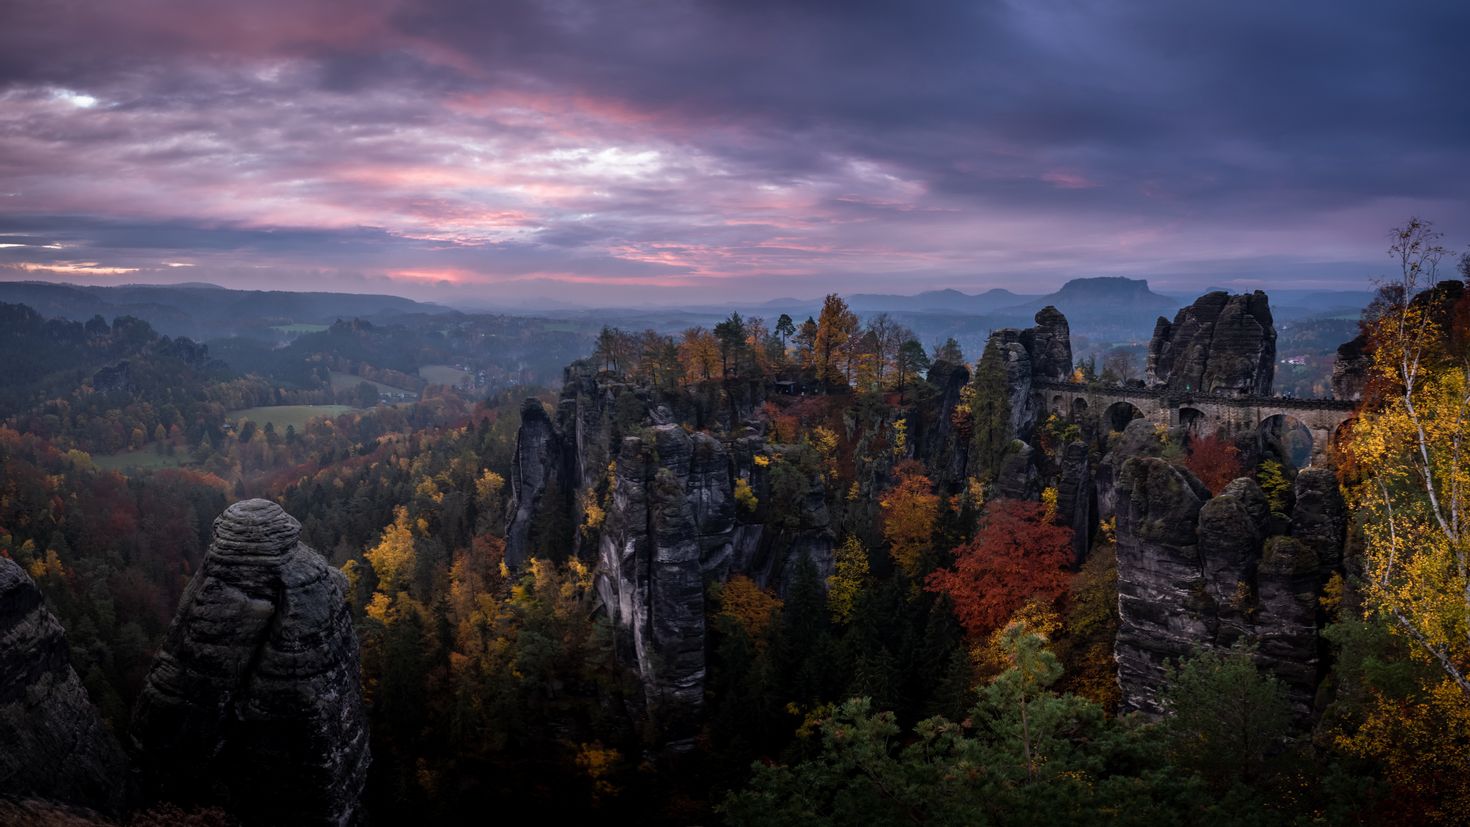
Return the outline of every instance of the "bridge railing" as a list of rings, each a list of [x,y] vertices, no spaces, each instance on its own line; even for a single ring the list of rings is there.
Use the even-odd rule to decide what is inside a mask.
[[[1307,398],[1283,396],[1232,396],[1190,393],[1159,387],[1141,387],[1039,380],[1032,383],[1035,389],[1054,390],[1087,395],[1097,395],[1123,399],[1165,399],[1172,408],[1203,403],[1245,408],[1256,407],[1272,407],[1303,410],[1327,410],[1350,411],[1357,409],[1357,401],[1328,398]]]

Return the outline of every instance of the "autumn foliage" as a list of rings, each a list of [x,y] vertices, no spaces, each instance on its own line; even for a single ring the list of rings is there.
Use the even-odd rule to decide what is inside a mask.
[[[933,493],[931,480],[922,473],[922,466],[914,462],[904,462],[896,469],[899,475],[899,482],[884,494],[880,502],[883,517],[882,534],[890,545],[890,553],[896,563],[911,575],[917,574],[925,551],[930,548],[938,513],[939,497]]]
[[[1213,435],[1192,440],[1184,465],[1213,493],[1218,493],[1233,480],[1244,475],[1244,470],[1239,451],[1231,442]]]
[[[981,639],[1000,626],[1027,602],[1053,603],[1067,591],[1069,577],[1065,567],[1071,559],[1071,529],[1047,523],[1041,503],[1017,500],[997,500],[988,507],[973,541],[955,549],[956,560],[954,569],[931,572],[927,581],[928,589],[950,597],[956,616],[972,638]]]

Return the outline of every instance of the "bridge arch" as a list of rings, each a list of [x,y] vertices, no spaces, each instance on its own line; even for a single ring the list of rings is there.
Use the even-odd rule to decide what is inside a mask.
[[[1143,418],[1144,414],[1138,407],[1126,400],[1119,400],[1109,405],[1104,411],[1103,422],[1110,431],[1123,431],[1132,420]]]
[[[1070,407],[1070,414],[1074,419],[1081,420],[1087,415],[1088,409],[1088,403],[1083,397],[1078,396],[1072,400]]]
[[[1325,443],[1325,435],[1319,436],[1303,421],[1291,413],[1277,412],[1265,416],[1257,426],[1257,437],[1263,457],[1274,457],[1295,468],[1308,467]]]
[[[1198,408],[1186,405],[1178,408],[1178,425],[1190,439],[1198,438],[1212,435],[1208,427],[1208,419],[1205,413]]]

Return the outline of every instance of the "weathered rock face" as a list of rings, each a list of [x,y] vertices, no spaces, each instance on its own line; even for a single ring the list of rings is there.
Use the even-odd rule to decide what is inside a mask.
[[[1360,336],[1338,347],[1330,379],[1330,384],[1334,398],[1349,400],[1361,400],[1371,365],[1371,358],[1366,349],[1367,343],[1365,337]]]
[[[1232,481],[1214,498],[1185,471],[1156,458],[1134,458],[1124,464],[1118,487],[1118,560],[1120,627],[1116,651],[1125,709],[1161,714],[1160,694],[1165,684],[1166,664],[1200,649],[1229,648],[1240,640],[1255,647],[1257,663],[1284,682],[1293,711],[1301,720],[1309,716],[1319,675],[1317,599],[1325,580],[1340,563],[1345,513],[1333,473],[1326,469],[1306,469],[1297,478],[1298,505],[1291,516],[1291,536],[1271,533],[1276,526],[1261,488],[1249,477]]]
[[[1132,458],[1122,466],[1118,482],[1117,515],[1117,552],[1120,625],[1115,648],[1124,709],[1157,714],[1163,712],[1157,692],[1165,684],[1166,662],[1189,654],[1198,644],[1213,637],[1201,613],[1201,574],[1196,525],[1203,500],[1202,487],[1186,473],[1155,457]]]
[[[86,691],[70,663],[68,649],[60,623],[45,607],[41,593],[20,566],[8,558],[0,557],[0,794],[18,797],[35,797],[114,813],[123,803],[127,773],[126,758],[89,699]]]
[[[996,346],[1004,360],[1006,388],[1009,406],[1009,429],[1014,439],[1029,440],[1033,433],[1039,411],[1032,390],[1035,379],[1033,359],[1024,342],[1031,338],[1028,331],[1006,328],[993,332],[986,347]]]
[[[532,398],[524,401],[521,411],[521,426],[518,432],[515,459],[511,471],[511,517],[507,531],[505,555],[507,563],[514,566],[524,565],[544,540],[549,520],[538,519],[546,510],[561,505],[554,501],[562,491],[566,469],[560,436],[538,400]]]
[[[955,431],[953,415],[961,400],[963,391],[970,381],[971,375],[967,367],[940,361],[933,365],[926,379],[939,390],[932,417],[932,426],[925,432],[920,453],[939,480],[949,485],[957,484],[965,478],[969,449],[968,441],[961,438]]]
[[[1066,317],[1053,306],[1046,306],[1033,317],[1037,325],[1026,332],[1024,341],[1031,356],[1033,372],[1036,379],[1050,381],[1065,381],[1070,378],[1073,368],[1073,357],[1070,340],[1070,329]]]
[[[354,821],[369,762],[368,739],[360,692],[358,645],[345,598],[347,580],[315,551],[299,542],[300,525],[271,501],[249,499],[232,505],[215,521],[213,541],[200,568],[186,590],[168,636],[153,665],[133,717],[133,744],[150,793],[169,800],[218,803],[250,824],[348,824]]]
[[[1129,460],[1138,457],[1156,457],[1163,451],[1153,425],[1145,419],[1137,419],[1130,422],[1099,462],[1094,477],[1099,519],[1104,521],[1114,518],[1118,513],[1118,483],[1123,465]]]
[[[600,601],[612,621],[619,658],[640,674],[648,706],[655,710],[670,749],[691,747],[703,701],[705,673],[705,585],[742,572],[762,587],[784,592],[802,561],[810,561],[824,580],[831,573],[833,538],[820,476],[808,481],[787,525],[771,526],[736,507],[735,482],[742,479],[759,502],[772,496],[769,470],[753,459],[766,450],[758,427],[691,433],[674,421],[677,407],[685,417],[721,426],[751,413],[754,395],[741,392],[734,404],[702,412],[691,399],[660,398],[652,391],[574,366],[568,370],[555,425],[546,418],[539,403],[525,407],[513,480],[517,483],[507,538],[527,538],[526,551],[512,558],[508,539],[507,561],[519,565],[535,551],[535,523],[546,522],[551,509],[561,507],[560,523],[580,526],[586,519],[577,504],[600,503],[606,515],[600,529],[576,532],[574,552],[597,563],[596,585]]]
[[[1203,295],[1191,305],[1180,310],[1172,323],[1160,316],[1149,346],[1147,365],[1148,383],[1183,392],[1245,396],[1270,396],[1274,373],[1276,336],[1266,294],[1261,291],[1238,296],[1218,291]]]
[[[1072,543],[1075,563],[1081,564],[1090,547],[1094,528],[1097,523],[1097,499],[1087,445],[1079,441],[1068,444],[1062,452],[1058,477],[1057,523],[1073,529]]]
[[[987,342],[987,354],[993,348],[1004,360],[1005,383],[1009,414],[1008,429],[1010,437],[1028,445],[1017,453],[1007,456],[997,474],[996,485],[1004,497],[1032,499],[1041,491],[1035,448],[1030,446],[1044,412],[1044,406],[1034,388],[1036,381],[1063,381],[1070,377],[1072,370],[1072,355],[1068,321],[1055,307],[1047,306],[1035,314],[1036,327],[1024,329],[1006,328],[994,331]],[[970,475],[980,475],[975,469],[971,469]]]
[[[722,446],[706,435],[699,436],[698,452],[706,455],[696,462],[696,441],[673,424],[656,427],[652,445],[637,437],[625,437],[619,457],[609,516],[601,540],[597,589],[614,623],[621,656],[639,670],[649,705],[666,713],[665,728],[677,743],[691,736],[702,706],[705,671],[704,626],[704,588],[701,563],[702,526],[725,534],[733,524],[733,505],[728,478],[691,486],[691,481],[704,482],[715,457],[723,458]]]

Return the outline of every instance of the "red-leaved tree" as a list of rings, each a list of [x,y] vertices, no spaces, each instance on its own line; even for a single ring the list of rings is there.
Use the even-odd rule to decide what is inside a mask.
[[[1244,475],[1244,471],[1239,450],[1229,441],[1213,435],[1195,439],[1191,443],[1185,465],[1213,494],[1217,494],[1234,479]]]
[[[1004,499],[992,502],[986,510],[977,533],[970,542],[955,549],[956,562],[953,570],[939,570],[928,575],[927,589],[949,596],[957,618],[973,639],[981,639],[1000,626],[1028,601],[1055,603],[1066,591],[1069,579],[1066,567],[1072,558],[1071,529],[1047,522],[1043,504],[1028,501]]]

